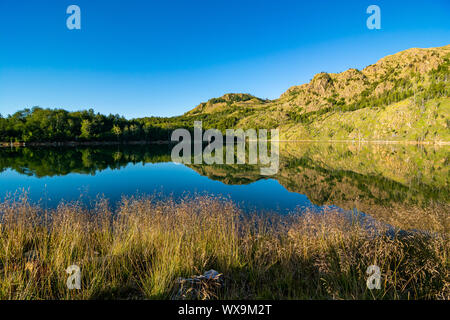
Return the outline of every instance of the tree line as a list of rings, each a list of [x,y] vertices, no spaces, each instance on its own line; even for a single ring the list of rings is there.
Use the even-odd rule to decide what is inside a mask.
[[[148,140],[152,141],[167,140],[169,136],[168,121],[163,118],[154,117],[128,120],[121,116],[111,114],[107,116],[99,113],[95,113],[92,109],[83,111],[71,112],[61,109],[45,109],[38,107],[21,110],[13,114],[6,117],[0,116],[0,142],[54,142],[77,141],[129,141]]]
[[[104,142],[151,141],[170,141],[172,131],[181,127],[193,132],[194,121],[202,121],[205,129],[215,128],[221,130],[224,134],[226,129],[234,128],[240,116],[244,117],[249,111],[246,107],[233,116],[229,115],[230,109],[213,115],[207,114],[185,115],[167,118],[159,117],[147,117],[128,120],[122,116],[111,114],[107,116],[99,113],[95,113],[92,109],[83,111],[71,112],[61,109],[45,109],[38,107],[21,110],[4,118],[0,113],[0,142],[67,142],[72,141],[79,142],[100,141]]]
[[[53,142],[82,141],[115,141],[119,142],[134,141],[168,141],[173,130],[179,128],[185,128],[192,131],[193,121],[202,120],[204,129],[215,128],[223,132],[227,129],[234,128],[240,119],[245,117],[252,113],[251,109],[243,107],[237,107],[230,105],[224,111],[211,114],[194,114],[168,118],[156,117],[147,117],[128,120],[121,116],[111,114],[107,116],[90,110],[71,112],[61,109],[45,109],[38,107],[21,110],[6,117],[0,116],[0,142]],[[342,112],[353,111],[364,108],[384,107],[388,105],[411,97],[414,103],[423,107],[426,101],[435,98],[450,96],[450,55],[438,68],[428,73],[427,79],[417,74],[411,74],[408,78],[396,79],[394,70],[386,74],[385,78],[373,83],[371,87],[362,92],[359,99],[347,105],[343,99],[328,98],[330,106],[311,112],[305,113],[302,109],[289,113],[289,117],[296,122],[307,123],[313,122],[317,116],[330,112]],[[379,83],[389,81],[393,87],[379,95],[372,94]],[[232,99],[248,99],[252,96],[245,96]]]

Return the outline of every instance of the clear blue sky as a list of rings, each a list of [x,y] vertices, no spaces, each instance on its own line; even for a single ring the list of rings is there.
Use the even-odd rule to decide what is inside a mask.
[[[181,1],[123,0],[0,0],[0,113],[6,115],[28,106],[60,107],[72,110],[91,108],[102,113],[119,113],[128,118],[153,115],[168,116],[181,114],[203,101],[231,92],[245,92],[264,98],[276,98],[291,86],[308,82],[318,71],[341,72],[351,67],[362,68],[389,54],[413,47],[432,47],[450,44],[450,0],[413,1],[393,0],[300,1],[270,0],[185,0]],[[68,30],[66,26],[66,9],[71,3],[81,7],[82,30]],[[381,7],[382,30],[368,30],[366,8],[373,3]]]

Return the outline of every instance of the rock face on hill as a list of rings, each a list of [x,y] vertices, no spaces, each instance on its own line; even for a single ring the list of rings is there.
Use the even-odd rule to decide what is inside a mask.
[[[385,57],[362,70],[350,69],[341,73],[317,73],[309,83],[291,87],[276,100],[264,100],[248,94],[227,94],[219,98],[210,99],[185,114],[182,118],[189,121],[201,117],[208,120],[209,126],[223,129],[227,126],[246,128],[279,128],[282,139],[353,140],[385,140],[450,141],[450,45],[442,47],[422,49],[414,48]]]
[[[411,49],[383,58],[375,64],[367,67],[361,71],[353,68],[341,73],[327,73],[323,72],[318,74],[312,79],[310,83],[292,87],[281,96],[281,99],[285,99],[298,105],[304,107],[306,111],[313,111],[325,106],[332,106],[335,101],[342,101],[349,103],[357,101],[365,94],[370,97],[376,97],[390,90],[395,87],[396,82],[402,81],[407,81],[414,77],[422,77],[427,78],[430,71],[435,70],[441,65],[445,63],[445,59],[450,52],[450,45],[442,48],[420,49]]]
[[[210,113],[219,112],[226,110],[226,107],[231,106],[235,104],[244,105],[242,106],[263,103],[265,101],[261,99],[249,94],[235,93],[230,93],[218,98],[212,98],[206,102],[202,103],[192,110],[186,114]]]

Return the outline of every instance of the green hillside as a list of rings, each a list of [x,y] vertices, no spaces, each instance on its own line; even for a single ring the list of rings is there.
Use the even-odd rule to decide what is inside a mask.
[[[299,139],[339,140],[377,140],[450,141],[450,44],[444,47],[425,49],[411,49],[386,57],[362,70],[351,69],[337,74],[319,73],[309,83],[292,87],[275,100],[265,100],[246,94],[228,94],[201,104],[181,117],[171,118],[172,122],[188,124],[195,120],[203,120],[206,127],[215,127],[223,130],[230,127],[251,128],[279,128],[282,139],[292,140]]]
[[[444,47],[423,49],[410,49],[384,58],[362,70],[350,69],[341,73],[319,73],[308,83],[291,87],[276,100],[261,99],[249,94],[231,93],[202,103],[183,115],[169,118],[149,117],[128,120],[118,115],[107,116],[88,111],[69,112],[62,109],[43,109],[38,107],[22,110],[5,118],[0,115],[0,142],[25,142],[110,141],[116,143],[131,141],[168,141],[172,130],[179,128],[192,128],[194,121],[201,120],[204,128],[216,128],[222,130],[233,128],[249,128],[280,129],[280,138],[286,140],[391,140],[428,141],[437,143],[450,142],[450,44]]]

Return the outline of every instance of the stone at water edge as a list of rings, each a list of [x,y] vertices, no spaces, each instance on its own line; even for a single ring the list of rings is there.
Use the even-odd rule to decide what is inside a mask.
[[[220,274],[216,271],[217,270],[212,269],[208,271],[207,271],[203,274],[203,278],[204,277],[208,279],[216,279],[220,277],[222,275]]]

